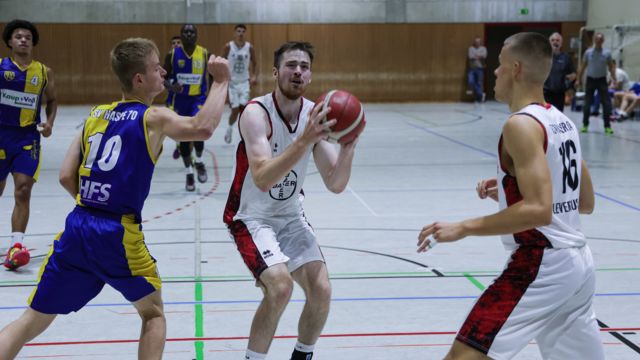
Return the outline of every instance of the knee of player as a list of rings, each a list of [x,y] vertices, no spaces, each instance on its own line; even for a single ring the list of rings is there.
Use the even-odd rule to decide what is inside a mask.
[[[268,300],[275,304],[279,306],[286,306],[292,294],[293,290],[293,280],[289,277],[283,277],[281,278],[266,287],[265,296]]]
[[[326,303],[330,302],[332,290],[331,285],[327,278],[317,282],[312,285],[307,290],[307,297],[308,301],[316,302],[321,303]]]
[[[24,184],[17,184],[15,188],[14,193],[15,201],[18,202],[29,202],[31,193],[32,186],[29,184],[22,183]]]
[[[155,306],[149,306],[142,309],[139,309],[138,312],[140,316],[143,321],[160,320],[160,319],[164,321],[165,317],[164,312],[162,307],[154,305]]]

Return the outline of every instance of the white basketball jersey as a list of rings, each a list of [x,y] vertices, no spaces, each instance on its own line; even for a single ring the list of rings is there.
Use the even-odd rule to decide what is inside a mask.
[[[234,41],[229,41],[230,49],[228,59],[229,65],[231,72],[231,82],[241,82],[248,81],[250,77],[249,73],[250,53],[250,48],[251,46],[249,42],[245,42],[243,47],[239,48]]]
[[[586,240],[581,228],[579,213],[581,165],[582,159],[578,130],[573,122],[554,107],[549,105],[532,104],[525,107],[513,115],[525,115],[534,119],[542,126],[545,133],[545,156],[550,171],[552,190],[552,220],[549,225],[528,230],[519,233],[502,236],[502,242],[509,251],[521,246],[551,246],[556,248],[580,247],[585,245]],[[510,206],[522,199],[515,177],[507,173],[500,161],[500,154],[503,140],[501,135],[498,152],[498,181],[500,210]]]
[[[309,146],[304,155],[287,174],[268,191],[263,193],[255,184],[249,166],[244,140],[242,140],[238,146],[236,157],[236,167],[235,174],[225,209],[224,218],[225,223],[230,224],[233,220],[260,219],[276,217],[299,216],[302,210],[302,205],[299,198],[306,175],[307,166],[313,147]],[[304,132],[308,119],[308,114],[315,104],[311,101],[301,97],[301,107],[296,125],[292,125],[284,120],[275,98],[275,92],[252,100],[249,104],[256,103],[264,109],[268,116],[271,133],[269,140],[273,158],[279,156]]]

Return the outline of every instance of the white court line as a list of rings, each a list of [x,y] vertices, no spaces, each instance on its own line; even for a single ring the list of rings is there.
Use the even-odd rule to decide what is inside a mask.
[[[360,203],[374,216],[376,217],[380,217],[379,216],[360,196],[348,185],[347,184],[347,188]]]
[[[195,218],[194,238],[195,246],[195,260],[194,258],[195,271],[194,272],[195,278],[199,280],[201,276],[201,267],[202,250],[201,243],[201,221],[200,206],[199,201],[194,204]]]

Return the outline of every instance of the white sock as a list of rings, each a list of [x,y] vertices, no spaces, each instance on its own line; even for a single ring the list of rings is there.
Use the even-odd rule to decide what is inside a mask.
[[[11,235],[11,242],[10,246],[13,247],[14,244],[19,243],[23,244],[24,242],[24,233],[22,232],[12,232]]]
[[[198,156],[196,153],[195,159],[195,163],[203,163],[203,161],[202,156]]]
[[[245,360],[265,360],[267,355],[268,354],[265,354],[254,352],[248,349],[247,349],[245,357]]]
[[[628,115],[627,112],[623,111],[625,110],[621,110],[620,109],[619,114],[626,117]]]
[[[314,350],[315,344],[313,345],[307,345],[297,341],[295,346],[295,350],[306,353],[312,353]]]
[[[186,172],[186,174],[191,174],[195,173],[193,172],[193,168],[194,167],[190,166],[185,168]]]

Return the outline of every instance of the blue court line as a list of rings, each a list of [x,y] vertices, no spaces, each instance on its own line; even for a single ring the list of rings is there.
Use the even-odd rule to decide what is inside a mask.
[[[443,138],[449,141],[478,152],[491,156],[495,158],[497,156],[493,153],[485,150],[465,143],[447,136],[446,136],[422,126],[414,124],[408,121],[405,121],[406,124],[419,130],[426,132],[435,136]]]
[[[634,206],[623,202],[598,192],[596,192],[594,193],[598,196],[606,199],[622,206],[629,208],[633,210],[640,211],[640,208]]]
[[[470,149],[492,157],[497,159],[497,154],[485,150],[465,143],[460,141],[438,133],[425,127],[415,124],[414,124],[406,120],[404,122],[408,125],[415,128],[426,132],[435,136],[440,137],[457,144]],[[595,195],[620,205],[636,211],[640,211],[640,208],[634,206],[608,196],[598,192],[595,192]]]
[[[391,297],[337,298],[331,299],[332,302],[345,302],[368,301],[395,301],[450,300],[473,299],[477,299],[479,295],[471,296],[424,296],[402,297]],[[228,300],[206,301],[186,301],[164,302],[164,305],[198,305],[244,304],[257,304],[262,301],[259,299],[251,299],[249,300]],[[596,293],[595,297],[631,297],[640,296],[640,292],[633,292],[629,293]],[[108,303],[88,304],[84,307],[111,307],[132,306],[127,302],[121,303]],[[0,308],[0,310],[18,310],[28,308],[25,306],[6,306]],[[306,299],[291,299],[290,303],[304,303]]]

